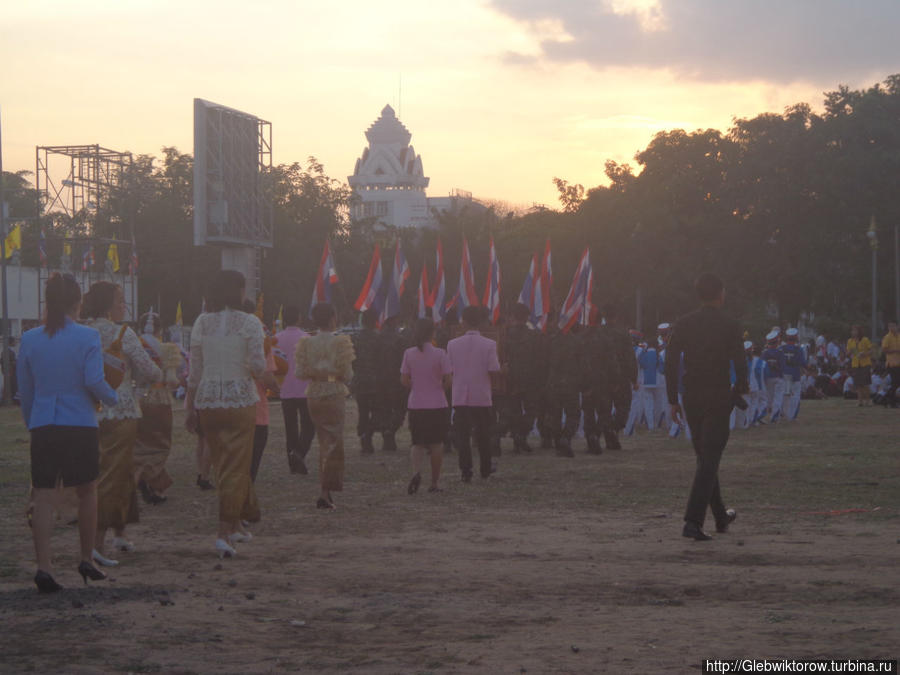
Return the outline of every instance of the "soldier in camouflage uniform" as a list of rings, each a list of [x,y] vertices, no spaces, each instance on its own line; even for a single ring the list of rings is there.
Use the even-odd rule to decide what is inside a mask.
[[[395,435],[404,423],[409,391],[401,384],[400,371],[407,344],[397,327],[397,316],[385,320],[378,340],[378,382],[377,391],[378,421],[383,437],[382,450],[387,451],[397,451]]]
[[[353,363],[353,375],[351,390],[356,400],[358,409],[358,421],[357,430],[363,455],[374,453],[374,447],[372,442],[373,434],[379,429],[376,415],[378,388],[378,344],[379,336],[376,328],[378,313],[376,309],[369,309],[362,314],[362,330],[353,336],[355,359]]]
[[[541,377],[542,368],[538,368],[539,352],[539,335],[527,325],[530,311],[524,304],[518,304],[513,308],[512,319],[508,326],[505,337],[504,353],[507,372],[507,406],[509,423],[514,439],[514,453],[532,452],[527,441],[527,437],[534,425],[539,411],[539,399],[543,384]]]
[[[557,456],[574,457],[570,442],[577,430],[580,416],[579,395],[582,386],[584,369],[580,354],[580,340],[573,333],[564,333],[556,327],[555,317],[551,318],[549,340],[548,376],[545,389],[548,397],[545,421],[546,432],[554,439]],[[565,412],[565,423],[561,420]]]
[[[612,383],[618,380],[618,366],[607,331],[599,326],[591,326],[581,333],[585,368],[585,380],[582,398],[582,405],[584,416],[584,428],[589,454],[601,454],[601,446],[599,437],[604,431],[604,426],[612,408]]]
[[[625,425],[630,411],[632,392],[637,389],[637,365],[631,340],[624,328],[621,327],[617,308],[610,303],[604,307],[605,325],[600,328],[600,332],[604,334],[612,354],[613,368],[611,373],[610,390],[611,399],[615,409],[614,416],[610,407],[598,411],[598,424],[606,442],[607,449],[622,449],[617,434]]]

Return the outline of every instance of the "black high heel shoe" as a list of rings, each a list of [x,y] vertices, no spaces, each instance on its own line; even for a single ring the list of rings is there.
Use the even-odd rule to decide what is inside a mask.
[[[34,578],[34,582],[41,593],[51,593],[60,591],[63,587],[56,582],[50,574],[42,570],[38,570]]]
[[[82,561],[78,567],[78,572],[82,577],[86,586],[89,577],[92,581],[106,580],[108,575],[96,569],[90,562]]]

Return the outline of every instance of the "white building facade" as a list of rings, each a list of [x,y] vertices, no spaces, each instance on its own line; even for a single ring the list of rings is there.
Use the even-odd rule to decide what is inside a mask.
[[[353,207],[351,214],[352,219],[375,218],[377,222],[396,227],[436,227],[433,211],[449,211],[460,207],[461,203],[474,203],[470,194],[456,193],[448,197],[428,198],[425,191],[431,180],[424,175],[422,160],[410,143],[411,134],[398,118],[390,105],[386,105],[378,118],[365,133],[368,145],[356,163],[353,175],[347,179],[359,200]]]

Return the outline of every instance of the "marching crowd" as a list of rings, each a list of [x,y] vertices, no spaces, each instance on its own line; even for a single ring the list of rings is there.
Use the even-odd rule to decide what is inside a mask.
[[[318,438],[319,510],[335,509],[334,494],[343,488],[345,403],[351,393],[357,405],[359,449],[364,455],[375,452],[375,436],[380,434],[382,451],[397,451],[397,433],[407,418],[411,437],[409,494],[419,491],[426,454],[430,464],[430,492],[439,492],[444,451],[456,449],[462,481],[473,480],[472,438],[477,446],[479,475],[485,480],[495,471],[502,438],[512,436],[514,453],[532,453],[529,437],[536,431],[542,448],[573,458],[572,439],[583,432],[588,454],[621,448],[621,436],[631,436],[639,426],[689,435],[689,425],[673,415],[683,393],[684,362],[666,364],[672,325],[660,323],[654,336],[626,330],[615,305],[604,306],[602,323],[559,330],[552,315],[541,328],[530,325],[530,308],[517,304],[500,326],[488,327],[486,310],[472,305],[461,310],[461,325],[421,318],[403,332],[392,317],[379,326],[377,311],[364,311],[360,331],[339,332],[334,307],[324,302],[311,307],[312,333],[303,331],[299,307],[285,307],[282,331],[269,335],[244,298],[245,280],[239,272],[221,271],[213,281],[208,308],[193,324],[189,355],[163,340],[159,316],[149,313],[139,319],[137,332],[126,324],[123,289],[109,282],[96,282],[84,298],[73,276],[54,274],[46,284],[46,322],[23,335],[16,365],[22,414],[31,434],[32,497],[29,515],[39,567],[34,582],[43,593],[61,589],[50,573],[50,534],[60,486],[76,488],[81,553],[78,571],[85,581],[106,578],[96,566],[118,566],[117,554],[134,550],[125,529],[139,518],[138,493],[147,503],[161,504],[172,481],[165,467],[173,440],[172,390],[185,389],[186,426],[198,438],[198,487],[213,488],[208,471],[212,466],[219,505],[215,550],[220,557],[236,556],[236,545],[253,539],[247,527],[261,517],[253,484],[267,443],[269,419],[268,393],[279,396],[284,422],[288,468],[293,473],[307,474],[306,456]],[[796,328],[772,329],[761,346],[747,339],[744,356],[731,355],[732,384],[736,392],[730,428],[745,428],[797,418],[804,395],[828,394],[825,379],[841,388],[852,377],[861,405],[867,403],[875,351],[857,326],[845,349],[823,337],[801,346]],[[878,391],[885,403],[896,407],[900,346],[896,323],[880,345],[885,360]]]

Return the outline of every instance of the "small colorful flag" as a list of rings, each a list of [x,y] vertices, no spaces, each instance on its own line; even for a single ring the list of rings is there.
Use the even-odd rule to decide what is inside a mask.
[[[460,268],[458,291],[454,299],[458,302],[460,309],[464,309],[469,306],[478,306],[478,301],[477,294],[475,290],[474,275],[467,241],[464,236]]]
[[[488,310],[490,319],[492,324],[496,325],[500,316],[500,294],[501,276],[499,262],[494,243],[493,236],[490,240],[489,263],[488,274],[482,303]]]
[[[310,312],[315,305],[321,303],[331,302],[332,295],[331,290],[332,285],[338,283],[338,277],[330,250],[329,242],[326,240],[313,292],[310,308]]]
[[[40,229],[39,247],[40,265],[44,268],[48,268],[48,259],[46,247],[46,240],[45,233],[43,228]]]
[[[21,225],[16,224],[8,233],[5,239],[6,255],[7,259],[11,257],[15,251],[21,250],[22,244],[22,236]]]
[[[444,305],[445,301],[446,285],[443,256],[442,241],[438,239],[436,250],[436,260],[435,283],[432,289],[432,295],[430,301],[433,314],[433,320],[436,322],[442,321],[445,317],[447,308]]]
[[[107,261],[112,272],[118,272],[120,268],[118,255],[117,244],[113,243],[109,245],[107,252]]]
[[[364,312],[374,305],[376,299],[380,291],[382,283],[382,269],[381,262],[380,245],[376,243],[366,280],[354,307],[357,311]]]
[[[90,245],[83,255],[82,260],[82,271],[88,271],[94,266],[95,262],[94,252],[93,245]]]

